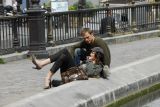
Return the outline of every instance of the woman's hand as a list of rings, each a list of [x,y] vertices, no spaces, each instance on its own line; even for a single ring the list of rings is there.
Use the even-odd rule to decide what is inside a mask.
[[[89,60],[92,60],[91,56],[87,56],[88,61]]]

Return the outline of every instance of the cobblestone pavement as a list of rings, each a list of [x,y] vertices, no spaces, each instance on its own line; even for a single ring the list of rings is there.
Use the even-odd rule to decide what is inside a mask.
[[[32,65],[33,66],[30,59],[26,59],[22,60],[13,62],[10,62],[6,64],[1,64],[0,67],[0,79],[1,77],[0,86],[0,107],[2,107],[2,106],[16,101],[33,95],[43,91],[43,81],[45,76],[52,64],[49,65],[45,67],[41,70],[36,70],[32,69]],[[160,38],[156,37],[158,38],[153,38],[137,41],[126,43],[113,45],[109,45],[111,52],[112,57],[111,68],[112,70],[112,68],[127,64],[128,63],[151,56],[155,55],[160,53]],[[60,76],[58,71],[53,78],[54,79],[60,79]]]

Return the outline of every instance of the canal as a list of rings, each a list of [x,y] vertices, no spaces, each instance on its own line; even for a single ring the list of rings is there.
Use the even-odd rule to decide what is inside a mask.
[[[149,93],[145,95],[135,99],[125,104],[120,106],[121,107],[160,107],[160,89],[154,92]]]

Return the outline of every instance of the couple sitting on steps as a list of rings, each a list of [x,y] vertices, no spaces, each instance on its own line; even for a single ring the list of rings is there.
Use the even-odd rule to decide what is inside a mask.
[[[46,78],[45,79],[45,85],[44,89],[48,89],[51,88],[51,79],[55,72],[56,72],[59,68],[61,73],[65,72],[70,68],[75,66],[79,66],[83,68],[86,73],[88,77],[100,77],[107,78],[111,60],[110,51],[108,46],[104,40],[98,37],[95,37],[93,33],[93,31],[88,28],[83,28],[80,33],[83,38],[84,39],[80,42],[72,46],[68,49],[65,48],[61,50],[53,55],[50,55],[49,58],[43,60],[39,60],[32,56],[32,61],[35,66],[35,69],[39,69],[38,70],[44,67],[44,66],[53,62],[55,62],[50,70],[47,74]],[[84,62],[83,63],[81,66],[80,61]]]

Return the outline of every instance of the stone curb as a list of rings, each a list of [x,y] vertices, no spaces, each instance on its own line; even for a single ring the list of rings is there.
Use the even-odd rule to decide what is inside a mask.
[[[45,91],[36,95],[8,105],[4,106],[5,107],[57,107],[101,107],[105,105],[113,102],[137,92],[154,85],[158,83],[160,83],[160,74],[159,69],[160,69],[159,65],[160,61],[160,54],[154,56],[137,61],[123,66],[112,69],[111,70],[111,74],[109,78],[109,80],[101,79],[92,79],[85,81],[76,81]]]
[[[155,37],[159,36],[160,30],[153,30],[155,31],[150,31],[138,33],[131,34],[119,36],[114,37],[110,37],[102,38],[109,44],[115,44],[129,42],[143,39]],[[15,53],[7,55],[0,56],[1,60],[2,58],[5,63],[9,62],[23,59],[27,58],[27,55],[28,51],[24,51],[26,52],[19,53]],[[77,42],[73,43],[70,43],[66,44],[53,47],[48,47],[47,50],[49,53],[49,54],[53,54],[61,49],[65,47],[68,47],[73,45]]]

